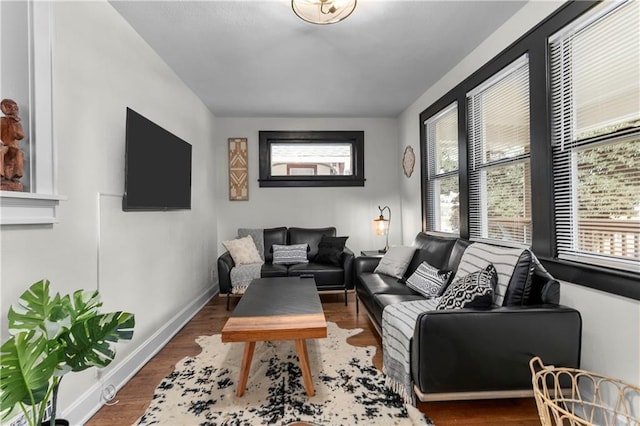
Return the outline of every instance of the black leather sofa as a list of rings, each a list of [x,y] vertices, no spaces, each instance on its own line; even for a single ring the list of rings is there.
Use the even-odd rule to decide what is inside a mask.
[[[261,268],[261,278],[309,275],[314,275],[318,291],[344,291],[345,297],[345,306],[347,302],[347,291],[354,289],[353,278],[353,265],[355,257],[353,252],[349,248],[345,247],[339,258],[340,266],[315,262],[319,246],[323,236],[336,237],[336,227],[319,228],[278,227],[263,230],[264,240],[264,256],[265,262]],[[301,244],[306,242],[309,246],[307,254],[309,263],[288,265],[273,264],[273,254],[271,249],[273,244],[284,245]],[[217,259],[220,290],[221,294],[227,294],[227,310],[229,307],[229,300],[232,290],[230,274],[235,264],[228,250]]]
[[[540,265],[535,267],[530,285],[524,285],[529,271],[515,269],[505,297],[505,306],[496,306],[487,310],[469,309],[427,311],[421,314],[417,319],[411,346],[411,370],[416,396],[423,401],[517,397],[529,397],[533,396],[529,360],[539,355],[547,365],[578,368],[580,361],[582,321],[579,311],[559,304],[560,288],[558,282]],[[385,306],[403,301],[420,300],[423,296],[406,286],[404,282],[424,260],[442,270],[456,271],[464,251],[470,242],[462,239],[433,236],[422,232],[417,235],[413,244],[417,249],[402,280],[373,272],[381,259],[370,257],[358,257],[355,261],[355,278],[357,310],[362,303],[376,329],[381,335],[382,314]],[[516,304],[508,301],[521,300]]]

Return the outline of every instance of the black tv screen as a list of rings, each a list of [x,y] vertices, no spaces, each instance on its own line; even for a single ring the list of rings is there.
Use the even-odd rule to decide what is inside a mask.
[[[123,199],[123,211],[146,211],[190,209],[191,205],[191,167],[192,149],[191,145],[131,109],[127,107],[126,126],[125,171],[125,187]]]

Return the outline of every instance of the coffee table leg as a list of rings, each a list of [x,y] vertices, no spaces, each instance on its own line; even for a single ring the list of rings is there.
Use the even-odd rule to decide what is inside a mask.
[[[256,342],[246,342],[245,345],[242,362],[238,387],[236,393],[237,396],[240,397],[244,394],[246,387],[248,377],[252,360],[253,355]]]
[[[307,351],[306,340],[300,339],[295,341],[296,345],[296,349],[299,359],[303,378],[306,391],[309,396],[314,396],[315,392],[314,393],[313,383],[310,370],[310,366],[308,360],[308,355]]]

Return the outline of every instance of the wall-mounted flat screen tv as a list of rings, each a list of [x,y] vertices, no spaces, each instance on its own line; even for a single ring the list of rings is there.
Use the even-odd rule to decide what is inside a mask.
[[[191,209],[191,188],[192,146],[188,143],[127,107],[126,122],[125,175],[125,187],[123,199],[123,211],[157,211],[187,209]]]

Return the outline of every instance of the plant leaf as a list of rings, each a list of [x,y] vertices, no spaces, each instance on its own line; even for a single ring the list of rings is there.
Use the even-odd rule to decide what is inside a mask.
[[[64,322],[66,316],[61,301],[60,294],[50,297],[49,286],[49,281],[45,279],[35,283],[26,291],[21,296],[18,302],[10,307],[8,314],[8,327],[11,334],[37,329],[41,330],[50,339],[54,338],[60,331]]]
[[[62,303],[65,309],[71,318],[71,324],[81,321],[98,314],[98,310],[102,305],[98,291],[88,291],[78,290],[73,293],[73,297],[66,296],[62,299]]]
[[[110,364],[115,356],[115,343],[119,340],[130,340],[133,335],[133,328],[135,324],[135,319],[133,314],[125,312],[115,312],[98,315],[76,323],[59,337],[62,342],[62,355],[66,364],[71,367],[71,371],[82,371],[91,367],[105,367]]]
[[[58,361],[58,352],[46,353],[47,341],[44,335],[39,330],[33,330],[26,332],[22,332],[13,336],[0,347],[0,411],[4,412],[13,408],[17,403],[22,402],[28,405],[38,404],[44,399]]]

